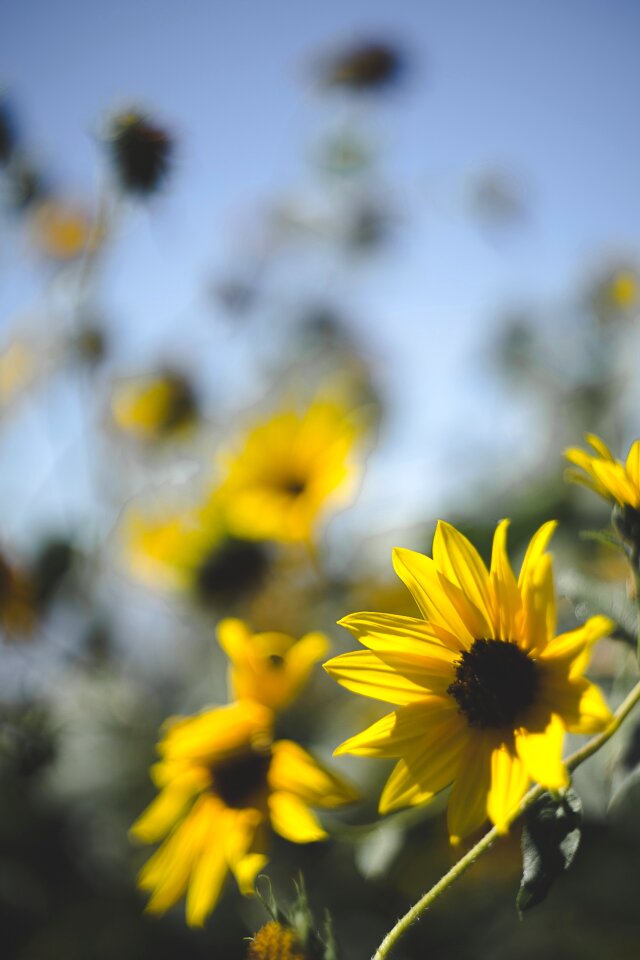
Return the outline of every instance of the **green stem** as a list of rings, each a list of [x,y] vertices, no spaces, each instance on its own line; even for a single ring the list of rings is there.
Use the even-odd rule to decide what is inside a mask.
[[[385,937],[374,955],[373,960],[385,960],[396,943],[414,921],[418,919],[432,904],[445,891],[486,851],[491,847],[500,834],[494,826],[428,891],[410,909],[396,924]],[[640,700],[640,682],[638,682],[615,712],[614,716],[607,728],[569,756],[565,762],[567,769],[573,770],[599,750],[619,728],[632,709]],[[523,798],[514,820],[520,817],[545,791],[544,787],[537,785],[529,790]]]

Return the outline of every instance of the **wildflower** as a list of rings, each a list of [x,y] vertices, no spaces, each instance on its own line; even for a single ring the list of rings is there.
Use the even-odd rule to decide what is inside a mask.
[[[247,956],[248,960],[305,960],[305,955],[302,950],[298,937],[293,929],[277,921],[273,920],[264,925],[250,942]]]
[[[220,644],[230,658],[230,685],[232,696],[254,700],[274,710],[282,709],[294,700],[308,680],[313,665],[325,655],[328,649],[328,642],[324,634],[317,632],[308,633],[297,641],[292,637],[276,632],[252,633],[244,622],[238,619],[226,618],[218,624],[217,631]]]
[[[167,176],[174,147],[173,141],[169,133],[145,115],[136,111],[128,111],[114,115],[107,126],[106,139],[109,144],[116,172],[122,186],[127,191],[141,195],[150,195],[160,186]]]
[[[555,604],[551,556],[544,551],[556,524],[546,522],[531,539],[517,581],[506,553],[507,520],[497,525],[489,571],[471,543],[453,527],[440,521],[433,541],[433,559],[403,548],[394,550],[394,567],[419,607],[423,619],[378,613],[354,613],[340,622],[368,649],[335,657],[324,666],[337,681],[354,692],[395,704],[397,709],[338,747],[336,753],[400,758],[379,800],[381,813],[427,801],[453,783],[448,810],[449,831],[453,843],[474,831],[488,818],[504,833],[515,814],[531,779],[554,791],[568,785],[568,774],[561,758],[564,732],[587,733],[603,729],[612,717],[598,688],[582,677],[592,643],[609,632],[613,624],[604,617],[593,617],[577,629],[555,637]]]
[[[398,80],[405,68],[403,53],[385,41],[369,40],[359,42],[333,56],[326,64],[323,78],[328,85],[342,87],[358,92],[379,90],[391,85]]]
[[[220,491],[225,500],[230,526],[237,535],[249,538],[289,542],[309,541],[321,516],[328,508],[348,499],[358,472],[352,461],[352,454],[359,432],[353,417],[341,406],[328,400],[317,400],[302,413],[292,410],[285,410],[252,427],[245,436],[236,452],[229,451],[220,459],[226,472]]]
[[[78,204],[63,200],[51,198],[46,198],[35,205],[30,214],[30,230],[33,242],[37,249],[52,260],[63,261],[71,260],[82,254],[85,250],[98,242],[93,218]]]
[[[153,587],[189,593],[204,604],[221,605],[232,603],[260,588],[269,572],[270,556],[264,544],[235,537],[229,533],[222,514],[210,503],[205,506],[188,510],[182,509],[160,517],[147,516],[132,508],[125,520],[124,533],[129,563],[135,575]]]
[[[268,826],[291,842],[305,843],[323,840],[327,835],[308,806],[336,807],[355,799],[349,787],[319,764],[296,743],[286,740],[272,742],[272,711],[254,701],[241,701],[190,717],[169,721],[158,745],[161,760],[152,769],[152,777],[161,792],[130,829],[134,837],[145,843],[164,841],[139,874],[139,887],[152,893],[147,910],[161,915],[186,893],[186,918],[190,926],[201,926],[217,902],[225,877],[230,869],[242,894],[253,894],[255,877],[267,862],[266,847]]]
[[[160,373],[122,382],[116,385],[112,399],[112,413],[117,426],[125,432],[140,440],[155,441],[174,436],[192,426],[198,418],[198,404],[193,388],[184,375],[176,371],[169,370]]]
[[[594,434],[587,434],[585,438],[596,454],[589,453],[579,448],[569,448],[564,456],[580,470],[567,469],[566,476],[568,480],[582,484],[614,504],[613,520],[617,530],[623,538],[632,544],[640,545],[640,440],[636,440],[631,446],[624,464],[615,458],[606,444]]]

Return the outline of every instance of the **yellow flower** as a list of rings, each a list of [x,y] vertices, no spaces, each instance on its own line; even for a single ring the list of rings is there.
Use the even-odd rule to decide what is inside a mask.
[[[253,541],[242,540],[229,534],[222,514],[212,501],[200,508],[174,510],[154,516],[143,513],[134,507],[129,510],[124,521],[124,539],[128,563],[135,576],[154,588],[186,592],[206,604],[230,604],[261,586],[268,569],[269,557],[264,545]]]
[[[309,541],[320,516],[329,508],[345,502],[351,495],[358,471],[352,460],[352,453],[360,431],[353,416],[339,404],[326,400],[317,400],[302,413],[292,410],[283,411],[251,427],[236,452],[228,452],[221,457],[226,474],[222,484],[222,493],[226,496],[229,521],[238,536],[288,542]]]
[[[238,619],[227,618],[220,622],[217,628],[219,642],[231,660],[230,673],[230,685],[232,696],[241,699],[245,698],[254,700],[274,710],[282,709],[291,703],[298,695],[308,679],[313,665],[326,655],[328,648],[327,638],[320,632],[308,633],[297,641],[285,634],[274,632],[253,634],[244,622]]]
[[[168,438],[194,425],[198,416],[197,400],[191,385],[182,374],[172,371],[165,372],[121,382],[115,386],[112,399],[112,414],[115,422],[122,431],[140,440],[151,441]]]
[[[305,960],[305,956],[295,931],[291,928],[277,921],[270,921],[261,928],[249,944],[247,956],[248,960]]]
[[[138,875],[139,886],[152,894],[147,909],[156,914],[164,913],[186,893],[186,914],[188,925],[201,926],[216,904],[229,869],[233,873],[242,894],[253,894],[255,876],[267,864],[266,845],[268,826],[291,842],[304,843],[323,840],[327,835],[308,806],[335,807],[356,799],[349,787],[325,769],[297,744],[287,740],[271,742],[273,713],[263,705],[244,700],[191,717],[169,721],[157,748],[162,759],[152,769],[152,777],[161,792],[133,825],[132,836],[145,843],[164,841]]]
[[[637,511],[640,507],[640,440],[636,440],[631,446],[625,463],[615,459],[611,451],[603,441],[593,434],[586,434],[586,440],[596,453],[589,453],[579,448],[570,448],[564,453],[568,460],[584,472],[568,469],[566,475],[569,480],[582,484],[606,499],[618,503],[622,508],[629,507]]]
[[[101,238],[97,234],[94,222],[88,213],[76,204],[56,199],[46,199],[38,204],[30,219],[30,225],[33,242],[41,252],[52,259],[64,261],[72,259],[80,255],[88,249],[93,249]]]
[[[397,709],[341,745],[335,753],[400,758],[379,800],[381,813],[424,802],[452,783],[448,812],[449,831],[453,843],[474,831],[488,818],[503,832],[507,830],[531,779],[554,791],[568,785],[568,775],[561,758],[564,732],[587,733],[604,729],[612,716],[598,688],[582,677],[593,641],[608,633],[613,625],[605,617],[593,617],[579,628],[555,637],[555,604],[551,556],[544,551],[556,524],[546,522],[531,539],[517,581],[506,553],[507,520],[497,525],[489,571],[471,543],[453,527],[440,521],[433,541],[433,559],[403,548],[394,550],[394,567],[419,607],[423,619],[378,613],[354,613],[340,622],[368,649],[338,656],[324,665],[329,673],[349,690],[397,705]]]

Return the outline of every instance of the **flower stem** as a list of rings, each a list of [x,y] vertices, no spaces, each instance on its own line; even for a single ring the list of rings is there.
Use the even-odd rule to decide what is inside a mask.
[[[486,851],[491,847],[500,834],[496,827],[492,827],[429,891],[424,894],[396,924],[385,937],[374,954],[372,960],[385,960],[396,943],[414,921],[418,919],[432,904],[445,891]],[[640,700],[640,682],[638,682],[615,712],[614,716],[607,728],[569,756],[565,762],[567,769],[573,770],[599,750],[619,728],[632,709]],[[514,820],[518,818],[545,792],[545,788],[536,784],[523,797]]]

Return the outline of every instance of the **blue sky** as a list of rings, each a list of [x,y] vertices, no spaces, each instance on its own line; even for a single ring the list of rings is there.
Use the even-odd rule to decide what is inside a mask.
[[[404,222],[396,249],[370,269],[336,282],[347,283],[357,321],[393,403],[390,439],[365,495],[401,523],[419,501],[435,511],[450,492],[464,486],[465,448],[490,454],[512,448],[529,422],[526,411],[508,403],[484,363],[492,319],[502,307],[561,299],[600,257],[619,252],[633,256],[640,250],[640,192],[638,188],[638,122],[640,6],[633,0],[581,0],[401,2],[221,2],[113,0],[103,3],[24,0],[6,11],[0,43],[1,80],[10,88],[24,120],[25,135],[70,190],[93,191],[97,178],[94,133],[105,110],[132,101],[154,108],[178,134],[181,146],[171,190],[151,210],[128,223],[112,260],[108,295],[113,313],[140,332],[137,349],[162,348],[179,318],[194,311],[194,295],[215,266],[228,262],[244,212],[305,181],[304,153],[329,121],[330,108],[308,82],[314,55],[356,36],[390,36],[405,44],[416,66],[404,85],[371,113]],[[488,167],[510,169],[523,180],[531,199],[531,217],[508,242],[494,242],[472,223],[463,208],[468,174]],[[15,271],[0,290],[0,324],[7,325],[14,311],[29,307],[29,275]]]

